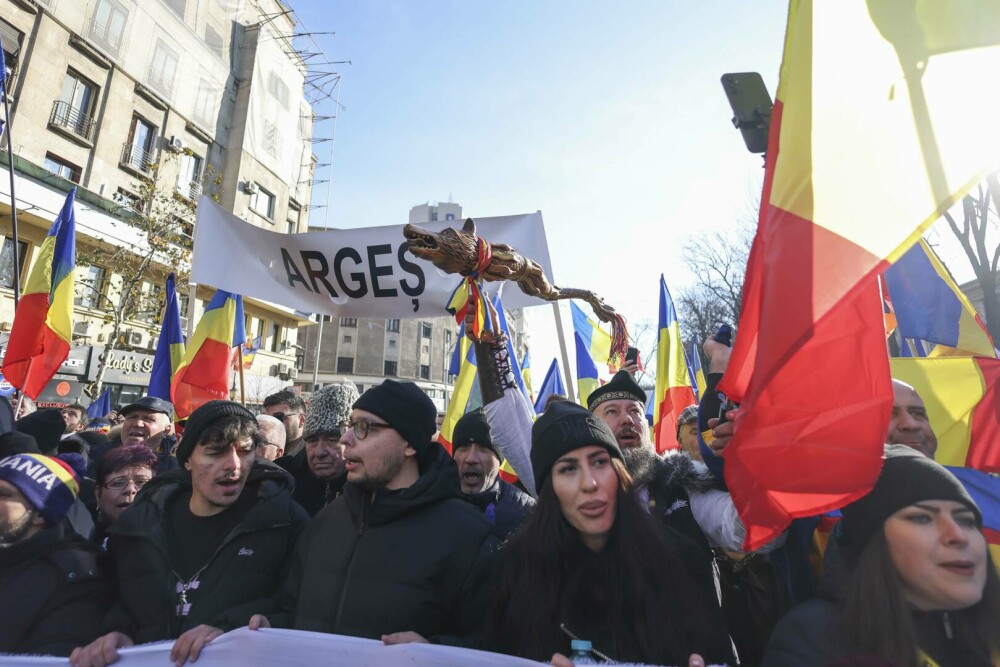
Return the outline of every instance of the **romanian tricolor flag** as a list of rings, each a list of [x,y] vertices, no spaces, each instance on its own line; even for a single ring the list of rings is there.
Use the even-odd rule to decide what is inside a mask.
[[[179,367],[173,378],[171,393],[177,420],[185,419],[197,408],[208,401],[226,399],[229,395],[229,377],[232,349],[245,342],[243,303],[240,295],[218,290],[212,298],[196,328]]]
[[[575,331],[574,335],[575,343],[578,402],[584,407],[588,407],[587,401],[590,394],[600,386],[599,376],[597,367],[585,343],[579,333]]]
[[[530,350],[526,349],[521,365],[521,373],[522,383],[526,390],[528,395],[529,401],[534,405],[534,395],[531,382],[530,363]]]
[[[166,302],[160,335],[157,344],[147,394],[167,400],[171,400],[171,382],[174,375],[181,365],[185,352],[185,343],[180,320],[178,299],[176,293],[174,273],[170,273],[167,278],[165,292]]]
[[[589,318],[583,310],[574,302],[570,302],[574,332],[578,334],[590,356],[597,363],[609,365],[609,372],[615,372],[609,362],[611,352],[612,338],[610,334],[601,329],[599,325]]]
[[[920,238],[921,232],[960,199],[969,188],[1000,168],[1000,126],[993,116],[1000,100],[1000,88],[983,89],[980,73],[1000,70],[1000,3],[978,0],[898,3],[885,0],[791,0],[780,81],[772,116],[759,224],[748,264],[739,329],[730,365],[718,389],[743,407],[735,421],[735,437],[726,452],[726,482],[747,528],[746,548],[753,549],[776,537],[794,517],[816,515],[865,495],[879,474],[892,400],[883,319],[876,278]],[[970,105],[961,93],[971,90],[984,94]]]
[[[15,387],[31,398],[36,399],[67,357],[72,340],[73,320],[75,249],[75,214],[74,210],[76,187],[67,196],[62,209],[43,241],[19,302],[2,364],[2,375]]]
[[[262,347],[262,336],[257,336],[251,341],[245,342],[242,346],[242,357],[243,367],[246,371],[251,368],[257,352]]]
[[[464,333],[464,324],[459,332],[449,370],[449,374],[457,376],[443,422],[438,435],[438,442],[443,445],[448,452],[452,452],[452,439],[455,426],[459,420],[466,412],[477,381],[477,363],[475,349],[471,341]]]
[[[553,359],[547,371],[534,405],[535,413],[540,416],[544,411],[548,400],[550,396],[555,395],[566,396],[566,391],[557,359]]]
[[[656,385],[654,397],[654,442],[658,453],[679,447],[677,436],[677,424],[681,412],[690,405],[697,403],[680,334],[679,325],[673,303],[662,274],[660,282]]]
[[[996,356],[994,346],[985,326],[968,299],[957,286],[948,271],[925,241],[922,239],[885,272],[885,280],[901,336],[937,344],[929,356]]]
[[[913,386],[924,402],[930,423],[938,439],[938,447],[935,458],[941,465],[968,467],[991,473],[1000,473],[1000,413],[996,410],[1000,402],[1000,360],[980,357],[942,357],[938,358],[895,358],[891,360],[892,376]]]

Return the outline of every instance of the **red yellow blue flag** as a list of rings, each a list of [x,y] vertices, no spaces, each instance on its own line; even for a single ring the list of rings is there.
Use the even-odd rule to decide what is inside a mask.
[[[685,353],[680,336],[679,324],[671,297],[662,274],[660,281],[656,387],[654,398],[654,442],[658,453],[679,447],[677,436],[677,425],[681,412],[696,401]]]
[[[165,291],[166,302],[160,335],[158,340],[147,394],[167,400],[171,400],[171,382],[174,375],[180,367],[185,351],[185,344],[181,326],[174,274],[170,273],[167,277]]]
[[[574,331],[578,396],[578,401],[582,406],[587,407],[587,401],[590,394],[600,386],[600,381],[597,367],[586,345],[578,331]]]

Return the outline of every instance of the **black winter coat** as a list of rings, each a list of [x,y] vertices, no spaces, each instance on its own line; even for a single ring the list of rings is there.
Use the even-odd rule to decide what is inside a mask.
[[[227,630],[244,625],[277,591],[287,573],[293,547],[308,517],[303,509],[291,500],[291,477],[272,463],[259,460],[253,464],[247,483],[248,488],[256,488],[258,500],[221,544],[200,577],[199,597],[185,617],[177,616],[176,577],[169,561],[165,512],[170,497],[191,490],[191,473],[181,470],[159,475],[144,486],[134,502],[108,529],[108,556],[113,566],[117,588],[116,602],[106,623],[107,629],[122,631],[138,643],[174,638],[199,624],[209,624]]]
[[[24,653],[68,656],[75,647],[88,644],[101,635],[101,620],[107,608],[106,585],[97,564],[98,550],[61,524],[47,529],[27,540],[0,550],[0,636],[0,653]]]
[[[377,639],[388,632],[414,631],[433,641],[455,644],[469,644],[468,636],[481,627],[488,597],[484,581],[496,542],[489,523],[475,507],[461,499],[457,467],[445,450],[435,442],[422,457],[421,477],[406,489],[366,492],[348,482],[342,495],[320,512],[306,528],[297,547],[292,569],[280,599],[281,612],[269,617],[275,626]]]
[[[294,480],[293,498],[310,516],[314,516],[342,492],[346,479],[346,472],[332,480],[320,480],[313,475],[309,467],[306,449],[301,450],[293,456],[284,456],[276,459],[275,463],[290,473]]]
[[[494,526],[494,532],[501,541],[517,530],[527,517],[536,504],[535,499],[515,486],[497,478],[494,483],[489,489],[473,496],[465,496],[465,498],[479,508]]]

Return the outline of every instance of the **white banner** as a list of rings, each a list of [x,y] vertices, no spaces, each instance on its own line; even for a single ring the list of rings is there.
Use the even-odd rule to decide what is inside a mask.
[[[252,631],[244,627],[225,634],[207,645],[194,665],[201,667],[261,666],[290,665],[309,667],[321,665],[380,667],[397,667],[402,664],[411,667],[539,667],[543,663],[482,651],[428,644],[406,644],[387,646],[379,641],[338,635],[291,630],[268,629]],[[123,667],[164,667],[172,664],[169,655],[173,642],[161,642],[119,650],[121,658],[115,665]],[[68,666],[68,658],[21,656],[0,656],[0,667]]]
[[[445,306],[461,277],[446,273],[406,252],[402,225],[288,234],[269,231],[243,221],[208,198],[200,198],[194,237],[194,254],[191,281],[307,312],[339,316],[400,318],[446,316]],[[540,211],[533,214],[476,219],[478,234],[493,243],[506,243],[540,264],[551,282],[552,270]],[[514,286],[504,291],[504,304],[507,309],[548,303],[540,299],[526,296]],[[420,224],[426,229],[437,233],[449,226],[460,228],[463,220]],[[491,294],[498,288],[487,283]]]

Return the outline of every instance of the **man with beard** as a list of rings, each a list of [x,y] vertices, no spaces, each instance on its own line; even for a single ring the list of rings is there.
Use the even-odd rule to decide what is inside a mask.
[[[71,653],[71,665],[100,667],[117,660],[119,648],[158,640],[175,639],[170,658],[177,664],[196,660],[203,646],[227,630],[245,624],[253,611],[272,596],[284,578],[294,544],[308,516],[291,498],[291,476],[271,462],[254,460],[259,434],[254,414],[232,401],[211,401],[195,410],[189,418],[176,455],[183,469],[159,475],[144,484],[142,492],[108,529],[108,555],[115,571],[117,598],[105,624],[114,631]]]
[[[534,499],[513,485],[501,480],[499,476],[501,461],[500,453],[492,440],[489,423],[483,410],[479,409],[463,415],[455,425],[452,438],[453,456],[458,467],[462,494],[472,503],[481,509],[495,527],[497,535],[502,539],[514,532],[526,518],[535,504]]]
[[[329,504],[342,492],[347,475],[344,454],[344,446],[341,442],[341,424],[350,418],[351,406],[360,397],[356,386],[350,382],[325,386],[313,393],[307,410],[303,432],[305,448],[299,455],[284,458],[285,466],[295,480],[294,499],[312,516]]]
[[[275,461],[287,470],[286,464],[290,458],[298,455],[304,451],[305,445],[303,435],[306,407],[302,397],[292,391],[285,389],[265,397],[263,404],[264,412],[276,418],[284,424],[286,431],[286,439],[283,457]]]
[[[66,655],[79,643],[91,641],[100,634],[100,621],[106,609],[106,584],[97,566],[97,550],[66,527],[65,516],[75,502],[79,488],[77,475],[64,461],[38,454],[22,453],[0,459],[0,601],[0,653],[20,653]]]
[[[341,442],[345,447],[347,478],[343,493],[312,520],[297,545],[292,569],[279,599],[279,611],[251,618],[250,629],[275,626],[377,639],[389,644],[428,640],[446,643],[463,643],[483,625],[488,594],[486,579],[490,554],[497,543],[489,523],[476,508],[461,498],[456,465],[441,445],[430,440],[435,430],[436,409],[430,398],[413,383],[386,380],[354,401],[349,421],[342,426]]]
[[[658,456],[651,441],[649,427],[645,417],[646,393],[626,370],[617,372],[612,380],[590,394],[587,407],[611,428],[622,451],[627,469],[637,485],[640,497],[661,521],[694,541],[710,556],[712,545],[737,553],[742,552],[745,529],[729,494],[721,490],[704,464],[691,458],[685,451],[674,450]],[[762,552],[770,551],[783,543],[783,538],[779,538],[763,548]]]

